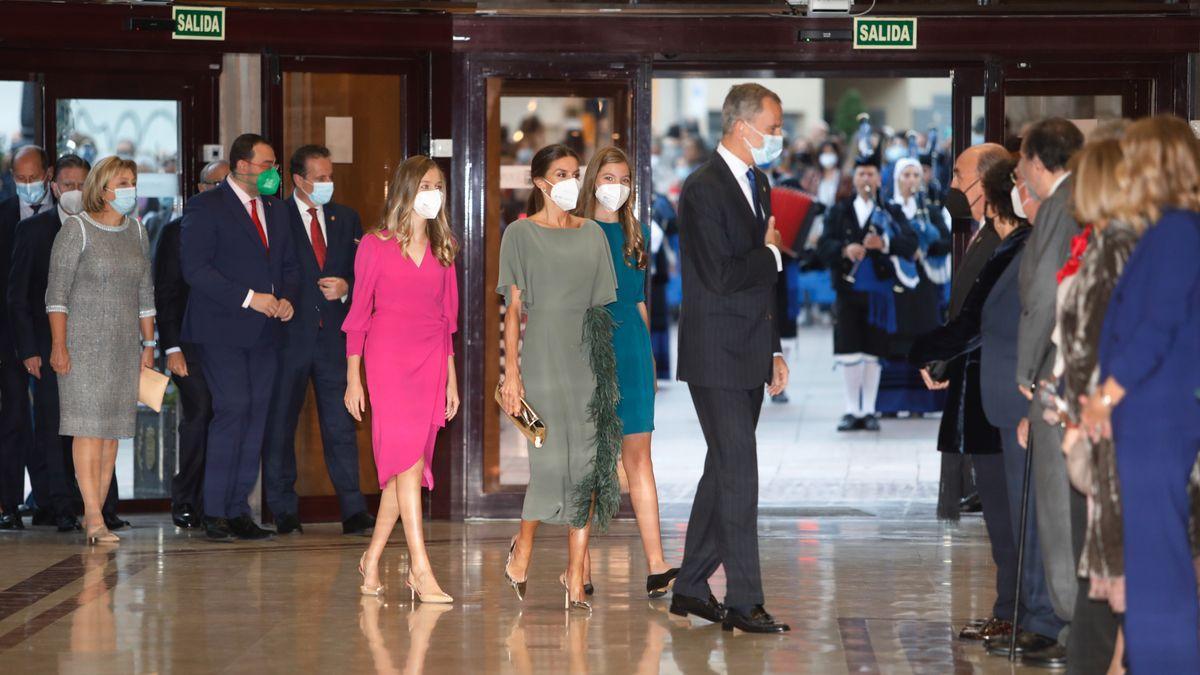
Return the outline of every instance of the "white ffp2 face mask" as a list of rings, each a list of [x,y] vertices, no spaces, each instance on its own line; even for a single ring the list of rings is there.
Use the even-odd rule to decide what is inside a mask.
[[[1013,210],[1016,216],[1023,219],[1028,218],[1023,207],[1023,204],[1018,186],[1014,184],[1011,190],[1010,195]]]
[[[413,207],[417,214],[426,219],[433,219],[437,217],[441,209],[444,200],[444,196],[442,190],[425,190],[418,192],[414,199]]]
[[[621,208],[628,199],[631,193],[630,187],[622,184],[604,184],[596,187],[595,194],[598,201],[607,209],[615,212]]]
[[[548,195],[553,202],[561,209],[568,212],[574,210],[577,205],[580,185],[578,179],[574,178],[567,178],[553,185]]]
[[[72,190],[63,193],[59,196],[58,205],[69,215],[76,215],[83,211],[83,195],[81,190]]]

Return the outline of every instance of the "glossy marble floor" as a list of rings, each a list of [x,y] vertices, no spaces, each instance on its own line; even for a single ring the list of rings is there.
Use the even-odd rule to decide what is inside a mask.
[[[764,517],[759,526],[768,609],[794,626],[789,636],[724,634],[719,627],[669,616],[667,599],[649,602],[640,591],[646,573],[634,524],[622,521],[594,541],[595,610],[589,615],[564,612],[555,579],[565,563],[565,536],[546,526],[538,542],[527,600],[520,604],[501,577],[512,522],[431,523],[426,534],[443,586],[458,599],[452,607],[411,604],[403,587],[403,543],[399,534],[387,556],[386,599],[359,597],[356,563],[366,540],[341,536],[335,525],[313,525],[305,533],[254,544],[209,544],[196,535],[177,532],[163,517],[138,517],[119,547],[86,549],[77,538],[37,528],[0,537],[0,673],[578,673],[651,674],[664,673],[1008,673],[1008,662],[985,655],[977,644],[955,641],[952,628],[967,618],[985,616],[990,606],[992,570],[982,523],[976,516],[950,526],[888,505],[860,504],[858,510],[815,510]],[[667,519],[664,540],[669,559],[679,559],[686,522]],[[718,572],[714,589],[720,598],[722,582]]]

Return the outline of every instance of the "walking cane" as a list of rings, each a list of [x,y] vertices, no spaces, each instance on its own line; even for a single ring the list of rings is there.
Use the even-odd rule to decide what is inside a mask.
[[[1010,645],[1009,662],[1015,662],[1017,657],[1016,646],[1018,631],[1019,612],[1024,561],[1025,546],[1027,531],[1027,518],[1032,459],[1032,447],[1026,447],[1026,454],[1022,490],[1020,517],[1020,538],[1018,544],[1018,560],[1012,629],[1010,637]],[[1031,446],[1028,440],[1026,445]]]

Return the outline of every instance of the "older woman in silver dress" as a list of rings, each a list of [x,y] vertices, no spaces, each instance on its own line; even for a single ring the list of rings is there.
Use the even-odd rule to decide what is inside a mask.
[[[73,454],[76,476],[84,503],[84,524],[88,543],[117,543],[120,539],[106,529],[100,509],[114,470],[118,439],[134,437],[140,369],[151,367],[154,355],[154,302],[147,234],[135,215],[137,164],[114,156],[101,160],[88,176],[83,189],[83,212],[65,220],[53,244],[46,300],[52,337],[51,365],[59,377],[61,434],[74,437]],[[142,340],[138,349],[139,326]]]

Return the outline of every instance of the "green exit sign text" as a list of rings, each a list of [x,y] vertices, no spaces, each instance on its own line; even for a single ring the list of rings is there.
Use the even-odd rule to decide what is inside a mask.
[[[855,49],[917,49],[917,18],[874,18],[856,17],[854,21],[853,37]]]
[[[198,40],[224,40],[225,34],[225,8],[174,6],[172,15],[173,23],[173,39]]]

